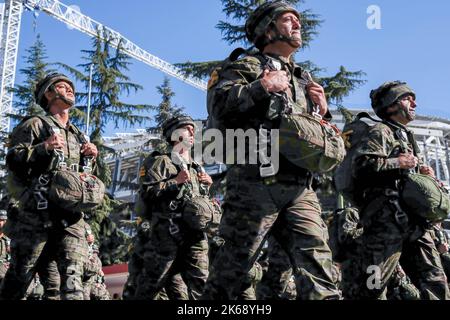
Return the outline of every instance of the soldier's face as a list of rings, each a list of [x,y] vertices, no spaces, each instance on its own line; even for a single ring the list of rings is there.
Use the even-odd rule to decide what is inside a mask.
[[[302,45],[301,30],[301,24],[299,20],[296,15],[290,12],[287,12],[279,16],[276,21],[276,26],[281,35],[285,36],[291,39],[291,43],[298,48]]]
[[[416,118],[416,113],[415,109],[417,105],[416,104],[414,97],[412,95],[408,95],[399,100],[399,105],[402,110],[404,110],[404,114],[407,119],[407,120],[412,121]]]
[[[407,95],[399,100],[396,105],[391,106],[391,111],[395,111],[399,107],[401,112],[396,112],[398,113],[393,116],[392,115],[392,119],[402,124],[407,124],[415,119],[416,115],[416,111],[415,110],[417,105],[413,96],[411,95]]]
[[[55,89],[58,94],[66,99],[70,101],[75,102],[75,95],[72,88],[68,83],[64,81],[61,81],[54,84]],[[45,93],[46,96],[48,100],[49,101],[54,98],[55,94],[54,92],[50,90]],[[60,99],[55,102],[57,102],[61,101]]]
[[[6,222],[6,220],[2,219],[0,221],[0,231],[1,233]]]
[[[194,143],[194,132],[195,134],[194,127],[191,125],[185,125],[176,129],[176,133],[179,138],[178,137],[179,142],[181,142],[187,146],[191,147]]]

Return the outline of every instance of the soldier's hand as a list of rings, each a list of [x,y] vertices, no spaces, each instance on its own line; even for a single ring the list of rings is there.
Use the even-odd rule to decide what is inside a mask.
[[[319,84],[315,82],[310,82],[307,86],[307,91],[310,98],[314,104],[319,106],[319,114],[323,116],[327,113],[328,109],[328,105],[323,87]]]
[[[449,249],[448,244],[442,243],[437,246],[437,248],[439,253],[442,254],[447,253]]]
[[[183,184],[183,183],[191,181],[191,179],[190,174],[188,170],[184,170],[180,171],[175,179],[178,185]]]
[[[62,136],[63,135],[57,134],[56,133],[52,135],[45,141],[44,142],[45,149],[48,151],[52,151],[56,149],[63,149],[65,145],[65,142]]]
[[[95,239],[94,235],[92,234],[90,234],[86,236],[86,239],[88,243],[93,243]]]
[[[83,144],[80,151],[81,153],[82,154],[86,156],[91,156],[95,158],[97,157],[98,153],[97,147],[92,143],[88,143],[90,142]]]
[[[408,153],[400,153],[398,159],[399,167],[402,169],[410,169],[415,168],[418,164],[418,158],[413,155],[414,154]]]
[[[435,173],[432,167],[425,165],[424,165],[420,167],[420,173],[426,175],[430,176],[434,178],[435,178]]]
[[[199,182],[205,184],[209,186],[212,185],[213,182],[211,177],[206,173],[198,173],[198,178]]]
[[[264,88],[269,92],[280,92],[287,91],[290,85],[289,82],[286,71],[280,70],[282,71],[270,71],[266,69],[263,73],[263,77],[261,79],[261,83]]]

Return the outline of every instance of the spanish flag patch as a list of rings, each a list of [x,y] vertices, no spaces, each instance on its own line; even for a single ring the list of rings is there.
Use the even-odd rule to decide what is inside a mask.
[[[208,81],[207,88],[208,90],[217,83],[219,79],[219,75],[217,71],[218,70],[214,70],[211,74],[210,79]]]

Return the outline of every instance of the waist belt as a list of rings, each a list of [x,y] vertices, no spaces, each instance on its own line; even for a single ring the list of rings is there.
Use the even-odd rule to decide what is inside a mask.
[[[168,220],[170,224],[169,227],[169,232],[172,236],[177,238],[179,241],[179,235],[180,229],[177,223],[176,223],[172,220],[182,218],[182,213],[178,212],[168,212],[164,213],[154,212],[153,215],[157,218],[161,219]]]

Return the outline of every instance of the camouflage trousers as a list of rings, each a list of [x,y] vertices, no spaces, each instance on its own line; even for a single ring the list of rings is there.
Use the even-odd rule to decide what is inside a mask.
[[[57,263],[54,259],[49,261],[43,257],[39,261],[36,269],[38,276],[39,274],[39,279],[44,289],[43,300],[60,300],[60,290],[61,280],[60,275],[58,269]]]
[[[327,227],[321,217],[321,209],[317,196],[305,179],[297,178],[291,175],[282,176],[277,174],[277,182],[270,185],[265,185],[259,176],[259,171],[255,165],[232,166],[227,173],[227,188],[224,206],[224,211],[220,227],[220,234],[226,240],[213,261],[204,296],[205,299],[235,299],[239,293],[239,285],[243,280],[257,258],[263,243],[269,231],[288,255],[291,262],[296,281],[298,299],[340,299],[340,293],[333,278],[331,252],[327,243],[328,237]]]
[[[411,221],[413,217],[409,217],[409,222],[395,217],[396,209],[384,195],[372,200],[360,213],[362,223],[364,230],[358,250],[358,256],[354,258],[352,262],[356,267],[353,286],[348,293],[349,298],[356,299],[386,299],[386,289],[396,269],[399,262],[415,286],[419,289],[422,299],[433,300],[450,298],[448,285],[441,261],[432,236],[432,231],[421,227]]]
[[[247,274],[242,283],[237,298],[240,300],[257,300],[257,294],[256,289],[258,284],[261,280],[263,272],[262,266],[257,262],[255,262],[252,267]],[[216,235],[213,237],[208,237],[209,243],[209,253],[210,261],[213,261],[220,247],[224,244],[224,240],[220,237]]]
[[[182,277],[180,273],[168,276],[165,286],[162,289],[158,294],[156,300],[189,300],[189,295],[187,286]]]
[[[259,300],[274,300],[285,299],[289,296],[293,295],[293,299],[295,299],[296,294],[295,290],[289,294],[290,286],[289,286],[292,275],[292,266],[288,256],[278,243],[274,237],[269,236],[267,242],[268,242],[267,249],[267,254],[261,263],[265,270],[261,281],[257,286],[257,296]]]
[[[447,277],[447,280],[450,281],[450,253],[447,252],[440,255],[442,264],[444,269],[444,271]]]
[[[83,263],[86,258],[88,250],[86,240],[64,231],[37,232],[32,226],[24,225],[19,225],[15,227],[14,235],[11,238],[11,262],[0,290],[0,298],[7,300],[16,300],[23,299],[41,261],[56,261],[61,280],[61,299],[66,300],[83,300],[83,294],[82,278],[83,272]]]
[[[111,300],[110,295],[107,289],[105,284],[100,282],[94,281],[96,280],[96,276],[95,276],[83,283],[83,299],[86,300]]]
[[[151,229],[150,238],[147,243],[141,243],[145,248],[136,248],[136,250],[142,252],[142,269],[135,281],[137,285],[134,298],[137,299],[155,299],[160,291],[166,284],[168,279],[174,275],[180,273],[188,289],[189,298],[194,300],[199,298],[203,292],[208,274],[209,263],[208,256],[208,243],[204,233],[181,228],[183,233],[179,238],[170,234],[169,230],[170,222],[166,219],[154,218]]]

